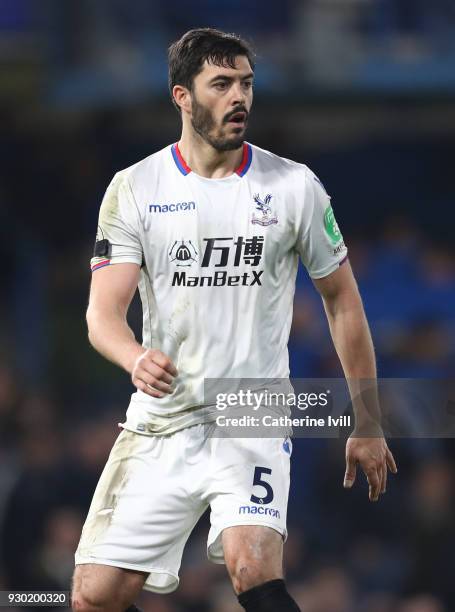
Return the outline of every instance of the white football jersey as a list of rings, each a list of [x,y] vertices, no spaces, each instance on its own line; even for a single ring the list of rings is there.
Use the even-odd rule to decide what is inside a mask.
[[[312,279],[322,278],[335,271],[348,255],[333,213],[329,197],[318,178],[304,165],[280,157],[245,142],[242,162],[236,172],[226,178],[210,179],[198,175],[187,166],[176,144],[167,147],[115,175],[101,204],[95,254],[91,262],[94,271],[107,265],[129,262],[142,266],[139,287],[143,310],[143,347],[159,349],[171,358],[179,372],[173,393],[157,400],[137,390],[132,396],[124,428],[151,434],[168,434],[182,428],[211,419],[216,409],[204,404],[204,378],[287,378],[289,374],[287,346],[291,324],[295,281],[299,256]]]

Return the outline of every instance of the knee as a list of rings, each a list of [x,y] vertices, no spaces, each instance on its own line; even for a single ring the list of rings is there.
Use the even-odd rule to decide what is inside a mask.
[[[71,607],[74,612],[90,612],[95,609],[91,606],[91,602],[87,600],[82,596],[81,592],[73,592],[71,598]]]
[[[81,589],[72,593],[72,610],[75,612],[103,612],[111,609],[108,601],[100,597],[97,597],[92,594]]]
[[[123,610],[124,608],[120,606],[118,601],[113,601],[111,596],[109,594],[98,589],[93,589],[82,580],[77,587],[73,589],[71,598],[72,608],[73,612],[114,612],[117,610]]]
[[[76,567],[73,579],[72,598],[72,609],[76,612],[122,612],[127,608],[142,589],[146,574],[114,567],[94,564],[81,564]]]
[[[238,557],[230,569],[231,578],[233,587],[236,594],[242,593],[252,588],[260,585],[271,580],[282,578],[282,572],[275,568],[269,567],[268,565],[250,557]]]

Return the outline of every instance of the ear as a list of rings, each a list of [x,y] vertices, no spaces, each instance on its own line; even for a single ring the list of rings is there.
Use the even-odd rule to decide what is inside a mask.
[[[172,94],[175,101],[182,111],[191,112],[191,95],[189,91],[186,87],[180,85],[176,85],[173,87]]]

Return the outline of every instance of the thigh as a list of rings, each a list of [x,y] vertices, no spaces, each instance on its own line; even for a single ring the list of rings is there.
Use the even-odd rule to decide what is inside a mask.
[[[183,459],[184,431],[168,437],[146,436],[123,430],[115,444],[99,482],[84,526],[76,555],[76,565],[98,564],[148,573],[144,588],[163,593],[173,591],[178,586],[178,572],[185,543],[192,529],[206,507],[197,502],[192,495],[192,477],[188,472],[190,468]]]
[[[116,609],[123,611],[133,602],[141,590],[147,577],[146,573],[133,571],[115,567],[95,564],[85,564],[76,566],[73,578],[72,603],[74,611],[89,606],[98,607],[115,612]]]
[[[263,439],[221,439],[212,441],[216,449],[215,455],[217,459],[210,473],[210,490],[211,526],[208,543],[208,554],[210,559],[217,563],[224,563],[224,539],[220,536],[227,528],[237,526],[260,526],[267,529],[259,533],[267,534],[273,529],[279,541],[286,538],[286,519],[289,488],[291,443],[289,439],[265,438]],[[269,536],[265,535],[263,540],[267,540]]]

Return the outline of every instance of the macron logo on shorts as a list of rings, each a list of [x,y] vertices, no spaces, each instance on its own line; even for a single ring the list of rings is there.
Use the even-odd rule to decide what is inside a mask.
[[[256,514],[274,517],[280,519],[280,512],[276,509],[266,507],[262,506],[240,506],[239,509],[239,514]]]

